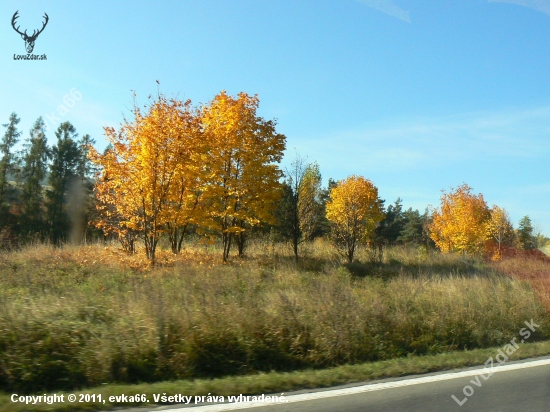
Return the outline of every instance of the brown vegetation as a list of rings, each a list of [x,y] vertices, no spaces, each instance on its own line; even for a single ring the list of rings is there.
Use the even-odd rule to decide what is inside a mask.
[[[503,251],[504,258],[497,262],[492,263],[493,267],[500,272],[505,274],[515,280],[527,282],[530,286],[548,312],[550,314],[550,258],[538,250],[520,250],[512,248],[505,248]]]
[[[129,256],[112,246],[100,246],[53,248],[42,246],[0,255],[0,384],[6,390],[29,392],[87,387],[110,382],[143,382],[325,367],[406,356],[446,352],[453,350],[497,346],[517,335],[525,320],[535,319],[541,326],[540,338],[548,335],[548,316],[528,286],[502,276],[479,260],[449,254],[429,253],[423,248],[388,248],[383,263],[373,263],[366,249],[358,251],[357,262],[342,266],[335,249],[323,241],[304,245],[298,265],[288,245],[259,241],[249,249],[249,258],[222,265],[219,245],[188,244],[180,257],[161,251],[156,267],[149,266],[143,254]]]

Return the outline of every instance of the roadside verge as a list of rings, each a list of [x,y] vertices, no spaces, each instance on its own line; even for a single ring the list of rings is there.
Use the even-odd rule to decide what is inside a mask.
[[[355,365],[346,365],[328,369],[299,371],[282,373],[275,372],[208,380],[178,381],[162,382],[151,384],[127,385],[106,385],[81,391],[52,393],[47,395],[64,395],[64,402],[27,404],[20,402],[11,402],[12,394],[0,394],[0,410],[7,412],[36,411],[49,411],[53,412],[106,410],[121,407],[147,406],[154,407],[154,395],[172,396],[178,394],[190,396],[212,396],[276,394],[302,389],[321,388],[380,379],[456,369],[484,364],[488,358],[493,357],[500,348],[488,348],[426,356],[415,356]],[[510,361],[550,355],[550,341],[522,344],[519,349],[509,356]],[[119,397],[125,394],[126,400],[139,395],[140,400],[144,395],[148,402],[124,402],[115,400],[109,401],[110,397]],[[95,395],[95,402],[78,402],[87,395]],[[67,398],[70,393],[76,395],[76,402],[68,402]],[[45,394],[39,393],[30,395],[40,396]],[[101,394],[101,403],[97,400]]]

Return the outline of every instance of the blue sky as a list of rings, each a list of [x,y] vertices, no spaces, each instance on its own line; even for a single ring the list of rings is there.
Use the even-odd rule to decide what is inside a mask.
[[[260,116],[278,120],[278,131],[287,135],[287,164],[296,152],[319,163],[324,180],[358,174],[371,179],[388,205],[401,196],[405,207],[423,209],[429,204],[438,206],[441,190],[467,183],[489,203],[507,208],[515,225],[526,214],[545,234],[550,235],[550,140],[550,0],[265,0],[95,1],[5,1],[0,2],[0,36],[1,42],[0,123],[6,123],[11,112],[18,113],[25,136],[37,117],[56,115],[60,121],[70,120],[81,134],[90,133],[104,148],[103,126],[118,126],[124,115],[129,115],[134,89],[139,103],[146,103],[148,94],[156,93],[159,79],[161,92],[204,104],[222,90],[260,95]],[[14,61],[13,54],[25,54],[24,42],[11,26],[11,18],[19,10],[18,26],[29,31],[40,28],[44,11],[49,15],[49,23],[37,40],[33,54],[47,54],[47,61]],[[55,114],[65,95],[74,89],[83,96],[63,117]],[[47,136],[54,143],[53,124]]]

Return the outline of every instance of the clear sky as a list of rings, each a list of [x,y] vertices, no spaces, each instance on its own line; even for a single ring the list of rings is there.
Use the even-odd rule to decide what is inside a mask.
[[[371,179],[388,205],[401,196],[404,206],[423,210],[429,204],[438,206],[441,190],[467,183],[490,204],[507,208],[515,225],[526,214],[546,235],[550,235],[550,0],[190,0],[168,1],[1,1],[0,6],[0,123],[6,123],[12,111],[20,115],[25,138],[35,118],[55,115],[60,121],[72,121],[80,134],[90,133],[104,149],[103,125],[117,127],[132,105],[132,89],[143,104],[156,92],[159,79],[161,92],[199,103],[209,102],[218,92],[259,94],[261,117],[278,120],[278,131],[287,136],[287,164],[296,152],[319,163],[324,180],[358,174]],[[33,53],[48,55],[45,61],[14,60],[14,54],[26,54],[23,39],[11,28],[12,15],[19,9],[18,25],[30,34],[42,25],[44,11],[49,15],[49,23],[37,39]],[[57,115],[57,108],[73,88],[83,96],[64,116]],[[47,133],[51,143],[55,141],[53,120]]]

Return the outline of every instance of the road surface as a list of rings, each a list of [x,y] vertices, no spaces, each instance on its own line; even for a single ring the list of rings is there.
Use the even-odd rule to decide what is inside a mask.
[[[315,391],[309,390],[284,394],[284,403],[273,404],[261,403],[256,406],[249,402],[217,404],[184,407],[175,405],[149,408],[150,411],[176,412],[213,412],[235,410],[250,412],[330,412],[335,411],[364,412],[431,412],[450,411],[515,412],[519,411],[542,412],[550,412],[550,358],[546,357],[520,362],[508,362],[501,367],[496,364],[492,376],[482,367],[472,368],[460,371],[444,372],[393,379],[388,379]]]

